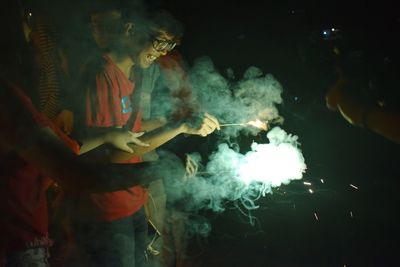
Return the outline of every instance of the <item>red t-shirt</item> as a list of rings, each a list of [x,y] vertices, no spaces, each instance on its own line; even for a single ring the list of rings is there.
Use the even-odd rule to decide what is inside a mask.
[[[134,83],[128,79],[115,63],[108,56],[103,56],[105,63],[103,70],[96,75],[96,100],[94,104],[92,101],[94,97],[87,94],[86,103],[86,125],[92,127],[116,127],[125,125],[128,121],[132,112],[132,107],[130,97],[134,90]],[[96,193],[90,194],[90,200],[84,205],[86,215],[95,219],[108,221],[120,219],[131,215],[140,209],[147,200],[148,195],[146,190],[141,186],[135,186],[124,190],[107,193]],[[141,113],[139,108],[133,127],[132,131],[136,132],[140,131],[141,125]],[[135,157],[130,160],[121,163],[136,163],[141,162],[141,157]]]
[[[3,147],[0,151],[0,227],[1,231],[0,242],[0,251],[9,251],[22,249],[28,247],[34,247],[50,245],[51,241],[48,237],[48,209],[45,191],[51,183],[51,179],[42,176],[40,171],[14,153],[10,152]],[[73,141],[55,126],[42,114],[34,107],[31,101],[18,86],[10,82],[1,81],[1,114],[0,119],[2,139],[4,137],[10,146],[17,145],[26,137],[24,133],[38,127],[50,127],[64,143],[76,153],[79,151],[79,144]]]

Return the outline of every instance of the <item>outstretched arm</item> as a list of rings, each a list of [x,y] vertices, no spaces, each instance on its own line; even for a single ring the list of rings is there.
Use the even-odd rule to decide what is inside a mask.
[[[157,148],[164,144],[178,135],[183,133],[193,135],[199,135],[204,137],[211,133],[216,129],[220,129],[219,123],[216,118],[209,114],[205,114],[205,115],[200,126],[196,128],[191,127],[186,123],[174,123],[168,124],[163,127],[144,135],[141,139],[142,142],[149,144],[149,146],[145,147],[134,144],[130,144],[130,146],[134,151],[133,153],[129,153],[115,150],[111,156],[111,162],[118,162],[129,159],[133,156],[140,156]]]
[[[16,154],[39,170],[46,176],[52,177],[61,185],[70,190],[78,191],[97,192],[115,191],[135,185],[151,182],[151,179],[157,179],[163,177],[157,174],[160,172],[159,166],[151,163],[129,164],[111,164],[89,163],[76,155],[65,143],[60,141],[59,136],[51,129],[46,124],[46,120],[33,106],[29,98],[19,89],[15,85],[2,84],[0,95],[0,123],[2,126],[0,129],[0,150],[2,154]]]
[[[339,80],[335,86],[330,89],[326,96],[327,107],[332,110],[339,111],[343,118],[351,124],[357,126],[364,127],[373,131],[396,143],[400,144],[400,112],[398,111],[390,110],[377,106],[370,107],[364,104],[346,91],[345,87],[348,84],[343,80]]]

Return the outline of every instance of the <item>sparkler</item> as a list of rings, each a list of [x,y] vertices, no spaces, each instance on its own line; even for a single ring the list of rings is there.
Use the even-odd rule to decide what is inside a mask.
[[[237,126],[250,126],[248,125],[267,131],[268,129],[268,121],[261,121],[257,119],[258,120],[252,121],[251,121],[244,123],[232,123],[220,124],[220,127]]]

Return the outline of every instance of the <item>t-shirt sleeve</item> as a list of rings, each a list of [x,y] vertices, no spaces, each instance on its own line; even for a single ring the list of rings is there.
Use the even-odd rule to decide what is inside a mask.
[[[77,154],[79,150],[79,144],[67,136],[47,119],[46,117],[35,108],[30,98],[16,85],[2,81],[1,84],[0,111],[1,139],[2,144],[6,145],[11,148],[20,145],[30,139],[32,133],[36,132],[40,128],[48,127],[52,129],[62,142],[68,146],[72,150]]]
[[[115,88],[119,88],[118,82],[109,71],[106,69],[96,75],[96,88],[88,88],[86,98],[86,125],[90,127],[111,127],[117,125],[123,125],[124,123],[119,112],[121,110],[120,105],[119,97],[117,97],[119,93]]]

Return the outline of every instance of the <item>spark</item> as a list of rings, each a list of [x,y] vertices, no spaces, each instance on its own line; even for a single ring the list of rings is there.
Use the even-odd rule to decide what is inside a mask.
[[[350,213],[350,217],[353,218],[353,214],[351,210]]]
[[[264,122],[257,119],[258,120],[253,121],[249,121],[247,124],[257,128],[261,129],[265,131],[267,131],[268,128],[267,123],[268,122]]]
[[[314,212],[314,216],[317,221],[319,221],[319,219],[317,213]]]
[[[308,190],[311,194],[315,192],[311,189],[308,189]]]
[[[304,186],[305,185],[311,186],[312,184],[309,182],[303,182]]]
[[[352,184],[350,184],[350,186],[357,190],[358,190],[358,187]]]

